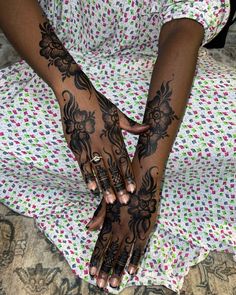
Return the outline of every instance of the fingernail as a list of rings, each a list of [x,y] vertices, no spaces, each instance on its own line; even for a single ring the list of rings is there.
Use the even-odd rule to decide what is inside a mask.
[[[127,204],[129,200],[129,195],[128,194],[124,194],[120,199],[121,199],[121,203],[123,204]]]
[[[98,287],[102,289],[105,287],[106,283],[107,282],[103,279],[98,279],[97,284]]]
[[[110,278],[109,284],[110,282],[110,286],[113,288],[115,288],[119,287],[119,282],[118,278],[112,278],[111,280]]]
[[[107,196],[107,203],[113,204],[115,202],[116,198],[113,194],[111,194]]]
[[[134,267],[130,267],[128,271],[128,272],[130,275],[134,275],[136,272],[136,268]]]
[[[132,183],[131,183],[127,185],[127,190],[131,193],[133,193],[135,190],[135,185]]]
[[[92,181],[88,183],[87,186],[89,190],[94,191],[95,191],[95,190],[97,186],[95,181]]]
[[[95,267],[91,267],[90,270],[90,272],[89,272],[91,276],[95,276],[97,271],[97,268]]]

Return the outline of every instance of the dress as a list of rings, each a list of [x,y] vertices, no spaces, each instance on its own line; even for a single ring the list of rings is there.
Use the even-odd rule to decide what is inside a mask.
[[[199,262],[212,250],[223,250],[236,253],[236,244],[235,160],[233,152],[233,143],[236,82],[236,70],[216,62],[202,49],[200,54],[195,78],[185,116],[167,165],[157,229],[153,235],[137,276],[131,278],[125,273],[120,290],[129,285],[163,285],[176,291],[180,290],[189,267]],[[75,273],[82,278],[92,283],[88,271],[89,261],[98,233],[88,233],[85,227],[101,199],[91,195],[86,189],[76,162],[64,139],[60,119],[59,107],[51,90],[33,71],[25,62],[21,62],[0,71],[0,194],[1,202],[17,212],[34,218],[39,228],[62,252]],[[227,20],[228,1],[184,1],[172,0],[164,1],[140,0],[114,1],[44,0],[41,4],[56,30],[57,34],[94,84],[96,88],[108,97],[125,113],[138,122],[142,121],[152,69],[157,55],[158,29],[162,23],[178,17],[189,17],[200,20],[206,30],[204,43],[214,37]],[[132,158],[137,140],[136,136],[124,133],[126,145],[129,153]],[[215,17],[209,16],[212,6]]]

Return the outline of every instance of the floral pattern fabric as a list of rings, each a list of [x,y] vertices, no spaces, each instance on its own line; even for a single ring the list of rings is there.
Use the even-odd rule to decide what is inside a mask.
[[[200,54],[194,82],[183,122],[169,158],[165,178],[159,218],[137,276],[131,277],[125,274],[120,290],[128,285],[164,285],[176,291],[180,290],[185,275],[190,267],[206,257],[210,250],[222,250],[236,253],[236,208],[235,193],[234,122],[236,83],[236,70],[213,60],[203,49]],[[100,201],[99,197],[92,196],[87,190],[72,152],[68,149],[62,130],[59,107],[53,93],[26,63],[23,61],[0,71],[0,201],[17,212],[34,218],[38,226],[65,256],[72,269],[78,276],[92,283],[88,270],[89,261],[97,236],[95,232],[87,232],[86,225]],[[175,18],[190,17],[202,23],[205,29],[205,42],[214,37],[227,20],[229,9],[228,1],[213,0],[181,1],[174,0],[164,1],[117,1],[92,0],[82,1],[51,0],[41,2],[42,6],[65,45],[92,81],[97,89],[108,97],[125,113],[138,122],[142,121],[152,69],[157,55],[158,36],[160,27],[163,23]],[[138,137],[123,132],[129,154],[133,156]],[[117,292],[110,288],[109,292]],[[78,114],[82,119],[84,114]]]

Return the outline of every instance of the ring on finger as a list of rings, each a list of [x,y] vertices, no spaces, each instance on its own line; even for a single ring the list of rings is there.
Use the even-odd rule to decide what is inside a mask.
[[[90,161],[90,162],[94,164],[98,164],[102,158],[102,156],[98,154],[94,156]]]

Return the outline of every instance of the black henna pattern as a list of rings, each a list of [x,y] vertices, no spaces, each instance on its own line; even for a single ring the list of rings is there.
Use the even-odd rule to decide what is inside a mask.
[[[90,135],[95,132],[95,117],[94,112],[83,110],[80,109],[78,104],[74,96],[66,89],[62,94],[65,100],[68,100],[64,107],[64,123],[66,127],[66,133],[71,135],[70,142],[69,144],[71,149],[75,154],[79,156],[79,159],[81,159],[82,153],[86,153],[91,158],[92,158],[91,153],[91,140]]]
[[[114,270],[113,274],[116,275],[121,276],[123,272],[126,265],[127,261],[129,257],[129,250],[128,252],[127,247],[125,247],[119,256],[117,260],[117,262],[114,268]]]
[[[153,99],[148,101],[144,117],[144,123],[150,126],[149,130],[144,133],[140,135],[138,144],[137,148],[139,160],[146,157],[152,155],[156,151],[159,140],[164,138],[168,136],[167,129],[174,119],[179,119],[172,108],[170,104],[171,97],[172,91],[169,85],[171,81],[166,81],[168,82],[163,82],[160,88],[157,92]]]
[[[151,220],[152,214],[156,212],[157,202],[155,194],[157,190],[157,185],[152,174],[152,170],[157,169],[157,167],[151,167],[145,174],[143,178],[141,187],[137,193],[133,194],[128,204],[128,212],[130,215],[129,227],[133,235],[131,238],[127,238],[126,241],[131,244],[135,239],[146,240],[146,235],[150,228],[151,224]]]
[[[93,217],[97,217],[102,208],[103,199],[99,204],[94,213]]]
[[[75,62],[73,58],[66,49],[55,33],[50,23],[48,21],[39,25],[41,31],[42,39],[39,43],[40,48],[40,55],[44,57],[49,61],[48,66],[52,66],[53,65],[58,68],[62,75],[62,79],[63,81],[71,76],[74,76],[75,85],[78,89],[83,90],[88,90],[91,98],[91,93],[93,88],[92,84],[89,79],[85,74],[79,67]]]
[[[104,223],[102,229],[100,233],[95,247],[90,261],[90,267],[94,267],[98,266],[99,263],[101,258],[104,251],[104,246],[105,248],[107,241],[108,243],[108,237],[111,231],[112,227],[111,223],[104,221]]]
[[[100,233],[90,261],[90,267],[97,266],[99,263],[105,248],[108,241],[108,237],[112,230],[112,223],[116,222],[120,223],[120,208],[123,206],[117,201],[116,201],[112,204],[107,204],[106,207],[106,214],[101,232]]]
[[[83,175],[85,183],[88,184],[90,182],[95,181],[95,177],[93,173],[89,172],[86,168],[86,164],[85,166],[86,163],[81,163],[80,166],[81,171]]]
[[[100,137],[102,138],[107,136],[109,140],[112,144],[114,149],[115,154],[117,155],[119,164],[124,168],[124,176],[126,180],[127,178],[130,182],[134,182],[134,178],[130,168],[129,165],[129,157],[127,153],[126,148],[121,131],[119,124],[119,117],[118,112],[116,106],[104,97],[101,93],[97,92],[97,97],[102,113],[102,115],[104,123],[104,128]]]
[[[116,256],[119,249],[119,240],[117,239],[116,241],[112,241],[110,244],[106,253],[106,255],[102,264],[100,271],[107,273],[109,273],[112,267]]]
[[[74,60],[67,50],[65,48],[55,33],[50,23],[48,22],[43,22],[45,23],[39,25],[41,31],[42,39],[39,43],[41,49],[39,54],[49,60],[49,66],[51,65],[55,65],[59,70],[62,74],[63,80],[67,77],[69,77],[75,75],[75,74],[78,69],[78,67]]]
[[[118,192],[125,190],[125,186],[124,181],[121,175],[121,173],[119,167],[115,161],[113,161],[111,154],[107,152],[104,149],[104,151],[108,156],[108,160],[107,160],[109,168],[109,170],[111,174],[113,185],[117,193]]]
[[[130,265],[138,266],[138,265],[143,253],[142,254],[142,250],[141,247],[137,247],[139,248],[135,248],[133,251],[130,261]]]
[[[100,185],[103,192],[108,191],[111,187],[109,176],[106,169],[102,166],[100,165],[96,165],[96,175]]]

